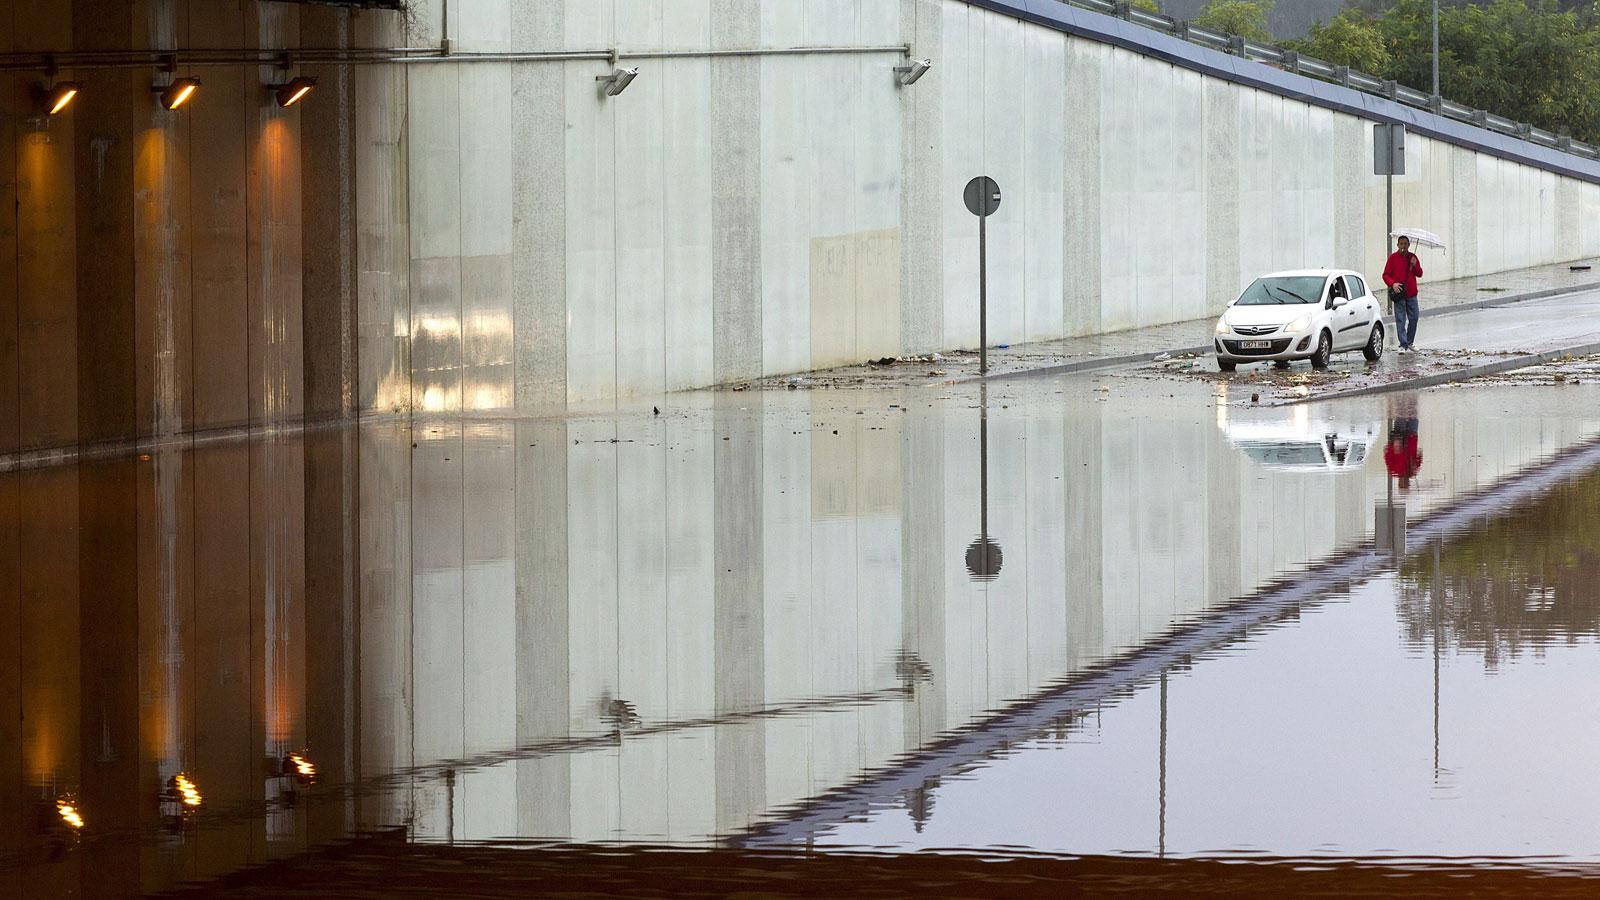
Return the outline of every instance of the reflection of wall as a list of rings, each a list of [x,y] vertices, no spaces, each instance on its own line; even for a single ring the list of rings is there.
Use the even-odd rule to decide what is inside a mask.
[[[73,890],[115,870],[132,890],[230,871],[357,829],[410,825],[418,839],[514,837],[689,839],[732,832],[893,759],[1079,668],[1150,639],[1186,615],[1234,597],[1361,536],[1385,481],[1376,453],[1363,471],[1335,476],[1265,470],[1235,450],[1214,423],[1176,405],[1135,417],[1090,397],[989,405],[990,533],[1006,554],[998,579],[974,585],[962,559],[979,523],[979,413],[967,396],[927,405],[910,394],[876,394],[859,409],[821,391],[693,397],[663,417],[389,424],[244,445],[218,445],[0,475],[0,638],[18,649],[0,662],[0,852],[45,853],[33,816],[48,788],[79,791],[92,827],[150,828],[161,779],[182,767],[196,776],[218,816],[202,833],[90,848],[17,876],[47,895]],[[1572,418],[1570,401],[1523,395],[1515,419],[1471,416],[1462,393],[1436,392],[1419,404],[1424,468],[1408,503],[1414,515],[1600,431],[1600,423]],[[405,777],[383,789],[260,815],[263,757],[307,746],[332,784],[564,739],[589,742],[567,753],[531,753],[511,763]],[[1347,405],[1363,422],[1387,415],[1380,401]]]
[[[179,879],[211,877],[293,851],[311,835],[343,835],[351,823],[341,809],[283,810],[268,817],[231,815],[210,819],[204,834],[171,834],[142,844],[138,836],[161,833],[156,799],[166,779],[178,771],[192,772],[211,810],[256,809],[274,790],[264,779],[264,760],[311,744],[329,778],[349,779],[343,753],[359,739],[347,716],[357,698],[346,677],[360,650],[348,628],[350,608],[337,581],[321,577],[349,553],[336,491],[324,497],[310,531],[303,505],[308,475],[319,487],[340,481],[353,460],[280,439],[195,449],[167,448],[144,454],[5,474],[0,513],[7,552],[0,556],[0,581],[16,589],[0,610],[0,632],[14,639],[0,666],[0,698],[7,723],[21,723],[20,734],[0,733],[1,794],[0,857],[20,850],[28,866],[0,873],[0,894],[36,897],[75,893],[118,895],[168,887]],[[46,864],[54,834],[40,830],[42,808],[61,791],[76,794],[88,824],[83,847]],[[339,446],[339,433],[318,436]]]
[[[506,834],[673,839],[733,832],[763,815],[830,788],[1082,666],[1147,640],[1187,616],[1240,595],[1363,536],[1385,480],[1377,453],[1360,472],[1332,475],[1264,469],[1233,448],[1212,421],[1177,414],[1129,418],[1094,400],[1066,399],[1062,410],[1015,404],[990,408],[990,533],[1004,547],[1005,568],[991,584],[973,584],[962,559],[979,523],[978,411],[959,402],[868,412],[785,394],[723,394],[714,405],[648,421],[599,419],[521,426],[517,432],[422,433],[417,458],[487,456],[485,441],[517,456],[515,546],[499,548],[522,590],[514,613],[517,650],[503,658],[501,636],[460,628],[455,593],[450,593],[439,636],[413,635],[413,646],[465,647],[452,683],[484,669],[521,683],[515,701],[469,694],[490,718],[516,711],[522,743],[614,733],[619,700],[640,724],[712,719],[719,723],[516,763],[514,773],[477,772],[461,775],[450,823],[433,784],[412,799],[422,834],[476,839]],[[1456,415],[1457,395],[1436,394],[1421,409],[1425,475],[1410,503],[1417,513],[1594,433],[1596,423],[1570,423],[1559,409],[1511,422]],[[479,527],[477,510],[495,521],[508,483],[468,478],[458,513],[413,531],[410,538]],[[459,733],[460,712],[426,713],[418,706],[416,734]],[[511,793],[519,798],[514,822],[495,804],[471,803],[474,781]],[[896,696],[904,650],[928,667],[909,703]],[[415,573],[415,586],[460,580],[461,560],[444,556],[437,571]],[[1381,400],[1351,412],[1364,421],[1386,415]],[[778,714],[819,697],[839,700],[825,708]],[[390,657],[399,668],[385,680],[406,677],[404,650]],[[776,713],[754,723],[739,717],[759,708]],[[503,619],[479,627],[510,632]]]

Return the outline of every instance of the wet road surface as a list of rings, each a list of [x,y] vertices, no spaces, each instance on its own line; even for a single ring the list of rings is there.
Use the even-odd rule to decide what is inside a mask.
[[[19,810],[0,832],[0,893],[166,890],[383,831],[429,846],[541,841],[691,847],[791,846],[798,827],[814,849],[952,848],[1002,854],[1305,858],[1571,867],[1594,859],[1583,842],[1600,817],[1586,787],[1596,728],[1582,698],[1594,669],[1595,477],[1585,469],[1600,433],[1600,393],[1592,386],[1420,392],[1278,409],[1242,408],[1223,385],[1104,382],[1091,376],[926,390],[691,394],[656,415],[390,425],[8,472],[2,478],[11,661],[0,683],[13,733],[0,807]],[[906,790],[871,791],[965,736],[995,733],[1064,691],[1116,687]],[[1373,547],[1375,522],[1431,538],[1330,585],[1317,581]],[[1160,654],[1225,615],[1232,624],[1180,659]],[[205,794],[197,812],[163,794],[181,771]],[[829,819],[827,798],[863,787],[870,804]],[[1554,462],[1578,468],[1536,494],[1518,487]],[[1403,482],[1386,472],[1386,442],[1406,435]],[[291,752],[315,762],[315,783],[278,773]],[[1472,526],[1447,532],[1430,524],[1474,502]],[[81,830],[61,823],[61,798],[82,814]]]

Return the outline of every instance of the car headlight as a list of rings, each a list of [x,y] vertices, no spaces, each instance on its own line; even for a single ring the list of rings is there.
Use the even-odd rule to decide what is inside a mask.
[[[1219,320],[1216,326],[1215,330],[1217,334],[1227,334],[1230,330],[1228,324],[1223,320]]]
[[[1291,332],[1297,332],[1302,331],[1309,327],[1311,321],[1311,317],[1308,313],[1297,318],[1287,326],[1287,330]]]

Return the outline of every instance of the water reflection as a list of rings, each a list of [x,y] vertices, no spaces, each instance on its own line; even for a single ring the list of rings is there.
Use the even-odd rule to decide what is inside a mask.
[[[1244,455],[1262,466],[1285,471],[1357,471],[1364,465],[1370,448],[1381,432],[1382,423],[1357,417],[1369,414],[1365,408],[1349,405],[1321,405],[1301,404],[1284,408],[1219,408],[1218,424],[1232,445]]]
[[[1496,670],[1526,653],[1541,654],[1551,645],[1570,644],[1600,634],[1600,473],[1579,479],[1536,506],[1525,508],[1457,537],[1434,552],[1407,559],[1401,570],[1403,585],[1398,595],[1400,615],[1407,639],[1418,646],[1442,642],[1454,652],[1479,656],[1488,670]]]
[[[234,445],[198,444],[134,458],[7,472],[0,478],[11,638],[20,649],[0,685],[14,729],[0,744],[13,757],[0,807],[27,811],[0,838],[0,885],[67,894],[92,883],[125,892],[155,889],[301,853],[351,833],[400,828],[413,842],[536,839],[700,844],[732,840],[904,760],[942,751],[961,732],[1010,716],[1020,741],[1053,732],[1067,747],[1124,733],[1098,715],[1144,702],[1125,685],[1036,722],[1028,704],[1068,676],[1143,664],[1188,622],[1367,540],[1369,504],[1385,495],[1385,473],[1352,463],[1357,437],[1340,438],[1341,465],[1284,472],[1241,452],[1195,397],[1114,406],[1044,382],[1004,394],[697,395],[659,416],[391,423]],[[1526,402],[1510,417],[1486,417],[1461,397],[1429,395],[1419,429],[1437,477],[1409,495],[1418,515],[1600,432],[1594,411]],[[1173,823],[1175,789],[1192,779],[1191,748],[1175,738],[1200,710],[1184,693],[1188,673],[1161,656],[1155,748],[1149,791],[1159,810],[1152,853],[1193,844]],[[946,798],[966,776],[942,769],[884,789],[909,832],[947,840],[971,826],[971,809]],[[162,828],[162,794],[181,771],[203,792],[204,804],[177,829]],[[1005,542],[1004,565],[974,583],[965,554],[975,532]],[[1312,413],[1318,421],[1382,419],[1382,402]],[[85,826],[62,831],[57,800],[71,797]],[[290,774],[295,755],[315,765],[315,781]],[[1298,616],[1299,599],[1273,615]]]

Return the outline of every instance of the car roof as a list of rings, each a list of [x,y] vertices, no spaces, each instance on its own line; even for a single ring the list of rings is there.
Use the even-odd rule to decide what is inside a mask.
[[[1341,275],[1355,275],[1359,277],[1361,274],[1352,270],[1319,268],[1313,269],[1287,270],[1262,274],[1261,278],[1284,277],[1307,277]]]

